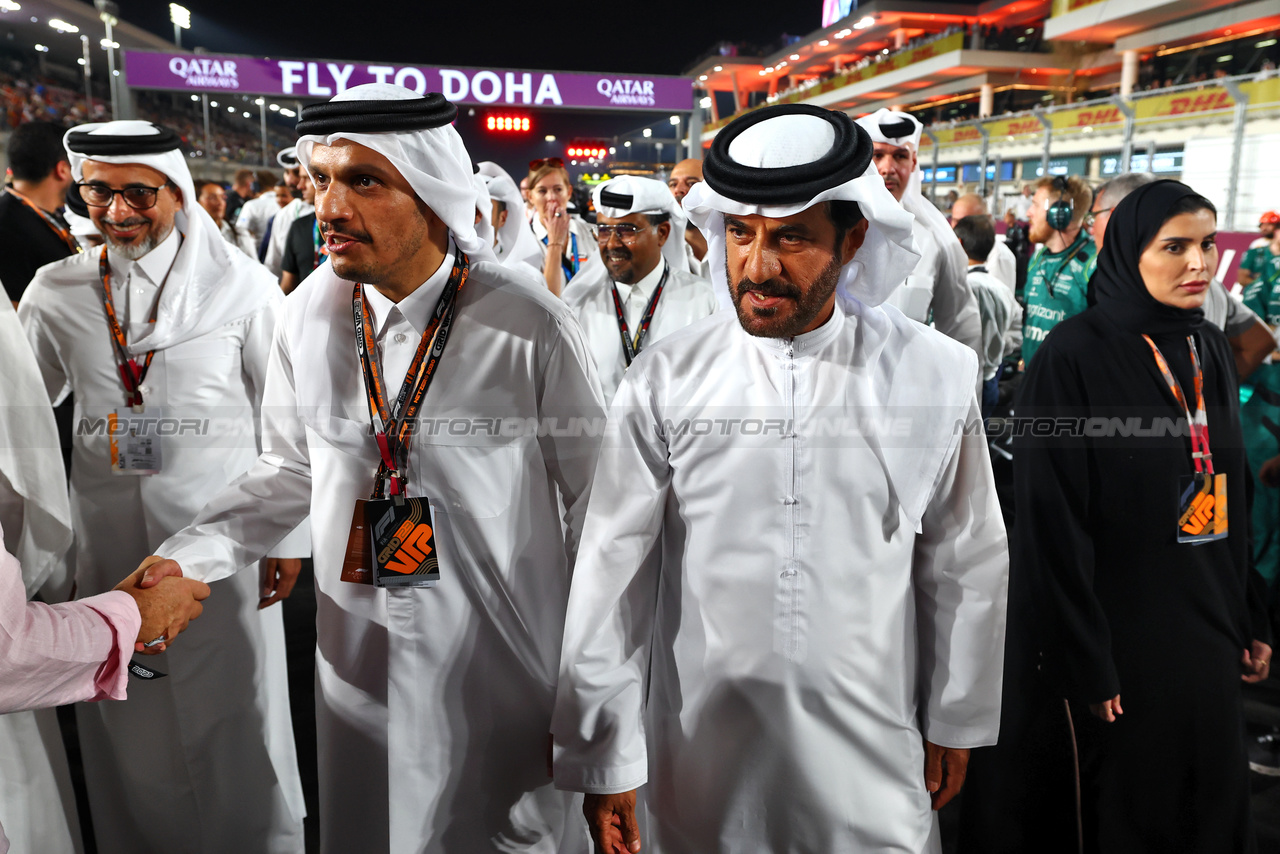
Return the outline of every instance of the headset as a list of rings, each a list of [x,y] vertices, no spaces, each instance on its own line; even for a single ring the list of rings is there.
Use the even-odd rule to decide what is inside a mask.
[[[1061,232],[1066,230],[1071,224],[1074,213],[1074,202],[1071,194],[1069,182],[1066,176],[1054,176],[1052,188],[1058,192],[1059,198],[1047,206],[1046,211],[1047,224],[1055,230]]]
[[[1059,232],[1064,232],[1072,224],[1074,213],[1074,204],[1067,176],[1055,176],[1051,186],[1058,194],[1058,199],[1046,206],[1046,221],[1049,226]],[[1061,273],[1087,242],[1087,236],[1083,229],[1069,248],[1067,254],[1046,284],[1050,297],[1057,297],[1054,286]]]

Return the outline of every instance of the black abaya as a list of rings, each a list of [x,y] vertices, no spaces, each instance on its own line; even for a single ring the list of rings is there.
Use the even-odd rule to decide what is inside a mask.
[[[1224,333],[1204,322],[1202,313],[1163,307],[1148,294],[1137,271],[1137,257],[1155,235],[1173,203],[1191,192],[1177,182],[1157,182],[1131,194],[1113,216],[1094,286],[1098,304],[1055,328],[1029,368],[1017,411],[1029,434],[1015,440],[1015,483],[1018,510],[1013,571],[1029,593],[1033,629],[1024,640],[1041,650],[1040,675],[1053,693],[1069,701],[1080,758],[1085,850],[1111,852],[1234,852],[1254,850],[1241,699],[1241,657],[1254,639],[1269,642],[1270,634],[1249,563],[1247,484],[1234,362]],[[1180,477],[1194,472],[1185,416],[1161,375],[1142,333],[1150,333],[1195,406],[1187,334],[1194,334],[1201,360],[1214,470],[1228,476],[1229,537],[1197,546],[1176,542]],[[1087,708],[1120,694],[1123,712],[1113,724],[1100,721]]]

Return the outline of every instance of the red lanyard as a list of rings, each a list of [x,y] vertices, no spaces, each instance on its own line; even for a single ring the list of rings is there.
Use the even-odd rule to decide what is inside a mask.
[[[7,187],[7,191],[39,216],[50,229],[54,231],[73,253],[80,253],[82,249],[78,242],[69,230],[56,221],[53,217],[11,187]]]
[[[1207,417],[1203,393],[1203,376],[1193,336],[1187,336],[1193,372],[1197,408],[1194,414],[1189,409],[1186,397],[1177,380],[1173,375],[1165,359],[1157,346],[1145,333],[1143,337],[1151,348],[1158,366],[1171,392],[1186,414],[1192,441],[1192,457],[1196,472],[1214,473],[1210,450]]]
[[[665,265],[662,277],[649,300],[641,319],[639,329],[633,338],[630,333],[625,317],[625,311],[615,283],[611,289],[615,311],[621,337],[626,366],[628,367],[643,348],[660,297],[663,291],[669,270]]]
[[[357,350],[362,366],[370,414],[381,458],[372,498],[377,501],[383,497],[384,489],[392,496],[405,495],[406,481],[404,471],[408,455],[408,441],[413,431],[418,411],[441,360],[456,310],[456,296],[466,282],[469,272],[469,261],[466,255],[459,252],[444,290],[436,305],[432,318],[422,337],[393,406],[387,405],[383,372],[377,353],[372,317],[363,295],[363,284],[356,283],[353,294],[353,305]]]
[[[146,353],[144,362],[139,366],[136,358],[129,355],[125,336],[114,309],[110,283],[111,277],[107,254],[107,247],[103,246],[100,257],[99,272],[103,288],[102,299],[120,375],[126,391],[126,404],[138,410],[143,406],[141,386],[152,362],[155,351],[151,350]],[[147,323],[155,323],[159,301],[159,293],[149,319]]]

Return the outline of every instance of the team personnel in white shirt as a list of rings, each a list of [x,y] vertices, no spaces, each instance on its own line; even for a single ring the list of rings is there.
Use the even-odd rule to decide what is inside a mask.
[[[562,297],[581,323],[597,367],[606,401],[611,400],[628,367],[643,348],[717,310],[717,300],[710,282],[687,272],[684,235],[686,215],[660,181],[633,176],[622,176],[596,186],[592,197],[597,214],[596,231],[602,265],[573,278]]]
[[[476,196],[470,159],[452,123],[458,111],[438,93],[425,97],[391,84],[366,84],[302,110],[298,155],[317,187],[316,210],[330,259],[287,299],[273,350],[264,408],[264,452],[246,476],[211,501],[193,524],[157,549],[195,579],[219,578],[258,555],[309,511],[313,524],[318,611],[317,706],[321,847],[324,852],[585,852],[588,838],[569,795],[555,791],[547,769],[548,737],[570,575],[597,453],[604,406],[586,342],[567,306],[498,262],[475,230]],[[343,573],[350,535],[359,509],[417,514],[408,530],[420,570],[390,582],[430,582],[428,565],[439,571],[436,586],[377,586],[359,547]],[[380,584],[409,552],[378,549]],[[365,530],[373,538],[387,534],[377,523]]]
[[[727,288],[735,306],[671,335],[639,355],[614,398],[570,595],[554,727],[556,785],[588,794],[584,809],[599,851],[645,851],[680,854],[720,851],[941,851],[933,812],[960,789],[969,747],[995,743],[999,719],[1008,549],[983,434],[958,427],[978,422],[977,360],[969,349],[881,304],[917,264],[910,218],[871,166],[872,142],[845,114],[805,105],[781,105],[751,112],[720,130],[704,164],[705,180],[686,195],[685,206],[708,240],[717,288]],[[638,788],[646,807],[635,815]]]
[[[1005,242],[1002,235],[997,234],[990,255],[982,262],[988,273],[998,281],[1006,285],[1012,295],[1016,292],[1017,276],[1017,265],[1016,258]],[[989,214],[981,196],[971,193],[960,196],[953,205],[950,213],[949,222],[953,229],[960,220],[968,216],[979,215],[987,216],[994,228],[994,218]]]
[[[265,269],[223,240],[213,220],[198,204],[177,133],[145,121],[119,121],[75,127],[65,137],[74,176],[106,246],[42,268],[25,294],[18,311],[51,401],[69,388],[76,398],[70,493],[79,597],[108,591],[168,537],[190,522],[207,500],[246,470],[259,453],[254,434],[281,292]],[[289,561],[271,564],[266,600],[255,557],[227,567],[205,605],[204,617],[181,644],[153,660],[162,678],[134,680],[128,703],[97,703],[77,707],[78,726],[98,852],[132,854],[142,851],[294,853],[303,851],[303,803],[289,712],[280,608],[259,609],[289,592],[307,550],[305,532],[280,544],[300,517],[267,545]]]

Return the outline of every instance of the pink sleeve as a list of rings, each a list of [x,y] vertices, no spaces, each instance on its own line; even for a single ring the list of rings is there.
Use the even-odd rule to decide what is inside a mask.
[[[52,605],[26,602],[18,560],[0,547],[0,713],[60,705],[72,702],[125,698],[127,667],[141,622],[137,608],[129,594],[114,591],[71,603]]]

